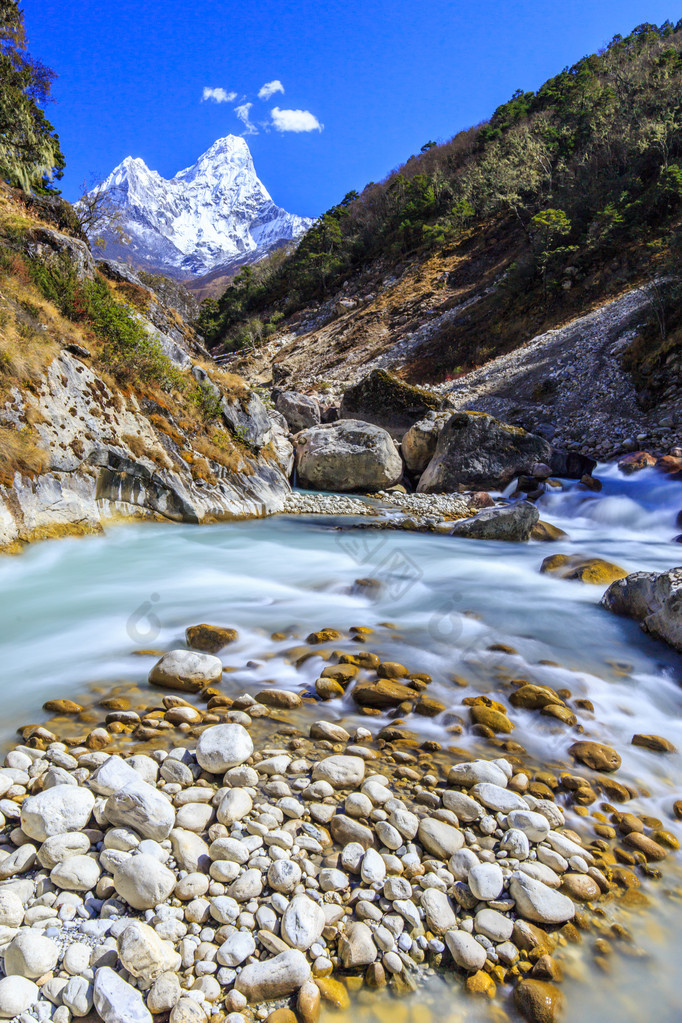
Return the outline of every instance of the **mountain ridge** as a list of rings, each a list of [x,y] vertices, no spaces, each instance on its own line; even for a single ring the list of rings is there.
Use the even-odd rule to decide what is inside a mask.
[[[312,219],[289,213],[276,205],[257,175],[248,145],[242,137],[229,135],[217,140],[192,164],[168,179],[146,165],[142,158],[127,156],[93,192],[104,191],[111,206],[120,213],[120,226],[130,240],[126,244],[110,230],[101,232],[105,245],[103,254],[106,258],[126,261],[138,267],[182,280],[197,278],[220,269],[227,274],[231,268],[260,257],[280,245],[298,240],[313,223]]]

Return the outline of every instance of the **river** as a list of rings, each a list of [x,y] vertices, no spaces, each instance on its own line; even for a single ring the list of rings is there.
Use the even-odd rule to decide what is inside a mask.
[[[434,677],[429,692],[465,719],[464,696],[494,691],[500,674],[547,684],[591,701],[595,712],[580,717],[585,735],[615,747],[624,761],[617,780],[650,793],[627,806],[656,816],[675,833],[672,802],[682,796],[682,755],[661,756],[630,745],[633,732],[662,734],[682,750],[682,698],[679,656],[644,635],[636,623],[615,617],[598,606],[603,589],[538,574],[547,554],[578,552],[614,561],[627,570],[662,570],[682,562],[675,517],[682,506],[682,485],[648,469],[627,478],[610,466],[595,471],[605,485],[598,495],[574,484],[540,499],[541,516],[565,530],[571,539],[550,544],[503,544],[424,534],[347,529],[349,522],[281,517],[211,526],[142,524],[111,527],[101,536],[36,544],[17,557],[0,559],[1,664],[4,682],[1,738],[7,748],[18,724],[43,720],[40,709],[47,697],[75,697],[93,686],[144,681],[155,656],[134,654],[139,648],[167,649],[184,644],[184,628],[202,621],[238,628],[239,640],[223,652],[223,661],[234,668],[223,685],[227,693],[253,692],[269,680],[296,690],[317,678],[316,657],[297,668],[288,652],[314,629],[373,627],[372,650]],[[612,973],[602,973],[579,957],[565,985],[568,1023],[596,1019],[609,1023],[652,1018],[651,996],[655,989],[657,1020],[679,1019],[681,1000],[677,990],[676,959],[682,940],[680,901],[668,893],[679,883],[673,856],[664,865],[665,880],[645,888],[655,905],[630,926],[647,957],[614,959]],[[539,763],[561,764],[577,731],[534,712],[517,711],[514,736]],[[416,1000],[433,999],[444,1019],[475,1019],[484,1009],[453,995],[450,987],[436,983]],[[325,717],[365,724],[348,699],[325,705]],[[409,727],[441,741],[445,735],[442,717],[410,719]],[[464,730],[457,746],[490,756],[485,741]],[[405,1020],[420,1021],[407,1005]],[[370,1020],[377,1009],[362,1008]]]

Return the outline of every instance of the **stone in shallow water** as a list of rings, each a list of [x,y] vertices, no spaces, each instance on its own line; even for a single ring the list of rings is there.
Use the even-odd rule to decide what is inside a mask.
[[[496,784],[484,782],[473,786],[471,792],[473,796],[488,808],[496,812],[508,813],[514,810],[525,810],[529,806],[521,796]]]
[[[553,1023],[560,1018],[562,1012],[564,999],[560,990],[555,986],[545,981],[528,978],[523,978],[516,986],[514,992],[514,1000],[522,1016],[530,1023]]]
[[[335,788],[356,788],[362,783],[365,773],[365,764],[361,757],[340,755],[327,757],[316,763],[313,769],[313,780],[325,780]]]
[[[200,624],[186,629],[185,635],[188,646],[196,650],[211,654],[215,654],[229,644],[238,640],[238,634],[235,629],[205,624]]]
[[[569,747],[569,753],[577,760],[596,771],[609,772],[617,770],[621,765],[621,758],[617,752],[610,747],[600,743],[588,741],[578,741]]]
[[[223,668],[220,659],[210,654],[178,649],[170,651],[163,655],[152,668],[149,674],[149,683],[155,686],[188,692],[197,692],[210,685],[221,681]]]

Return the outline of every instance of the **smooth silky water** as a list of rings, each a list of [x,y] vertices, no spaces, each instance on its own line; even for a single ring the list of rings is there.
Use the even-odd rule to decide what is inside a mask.
[[[634,732],[662,734],[682,750],[681,658],[643,634],[636,623],[615,617],[598,606],[603,588],[554,579],[537,571],[547,554],[579,553],[613,560],[627,570],[662,570],[682,562],[675,517],[682,506],[682,485],[650,470],[626,478],[612,467],[596,471],[605,485],[598,495],[576,486],[547,494],[539,503],[542,516],[567,531],[571,541],[523,545],[461,540],[435,535],[348,528],[350,520],[271,518],[266,520],[206,526],[141,524],[114,527],[101,536],[37,544],[18,557],[0,558],[0,668],[3,680],[2,740],[7,748],[19,724],[44,720],[40,707],[50,697],[77,697],[94,687],[144,682],[154,657],[133,652],[184,645],[184,628],[203,621],[237,627],[240,639],[223,652],[223,662],[235,670],[223,677],[227,694],[258,691],[267,681],[296,691],[314,682],[322,662],[314,657],[297,669],[286,653],[320,627],[373,626],[369,649],[434,677],[429,692],[466,720],[465,696],[495,691],[497,677],[526,678],[592,700],[595,712],[578,714],[584,736],[615,746],[624,762],[616,777],[650,793],[627,807],[657,816],[676,834],[681,827],[672,817],[672,801],[682,797],[682,754],[663,756],[630,746]],[[585,934],[582,946],[568,948],[565,991],[568,1023],[680,1020],[682,1009],[677,963],[682,945],[682,902],[675,893],[682,881],[674,853],[663,863],[664,880],[643,885],[652,906],[627,917],[610,903],[604,911],[627,924],[642,956],[612,956],[610,973],[592,966],[589,950],[597,934]],[[459,988],[438,978],[398,1004],[374,993],[371,1005],[354,1006],[353,1017],[395,1023],[427,1023],[426,1006],[444,1021],[487,1019],[496,1012],[459,994]],[[518,711],[513,736],[539,765],[566,767],[568,746],[579,737],[576,730],[533,712]],[[497,755],[479,737],[447,735],[440,721],[412,716],[407,727],[479,755]],[[347,699],[317,706],[316,716],[366,724]],[[502,643],[516,653],[488,649]],[[382,719],[368,719],[374,730]]]

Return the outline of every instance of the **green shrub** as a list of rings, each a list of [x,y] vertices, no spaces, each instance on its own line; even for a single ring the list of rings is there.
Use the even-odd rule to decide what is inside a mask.
[[[159,341],[148,334],[143,325],[126,306],[117,301],[106,281],[99,275],[92,281],[79,281],[72,263],[64,254],[45,262],[33,259],[29,263],[29,271],[32,279],[46,298],[54,303],[67,318],[82,325],[102,346],[101,356],[106,367],[120,380],[155,383],[167,390],[184,386],[184,381],[180,373],[163,353]]]

